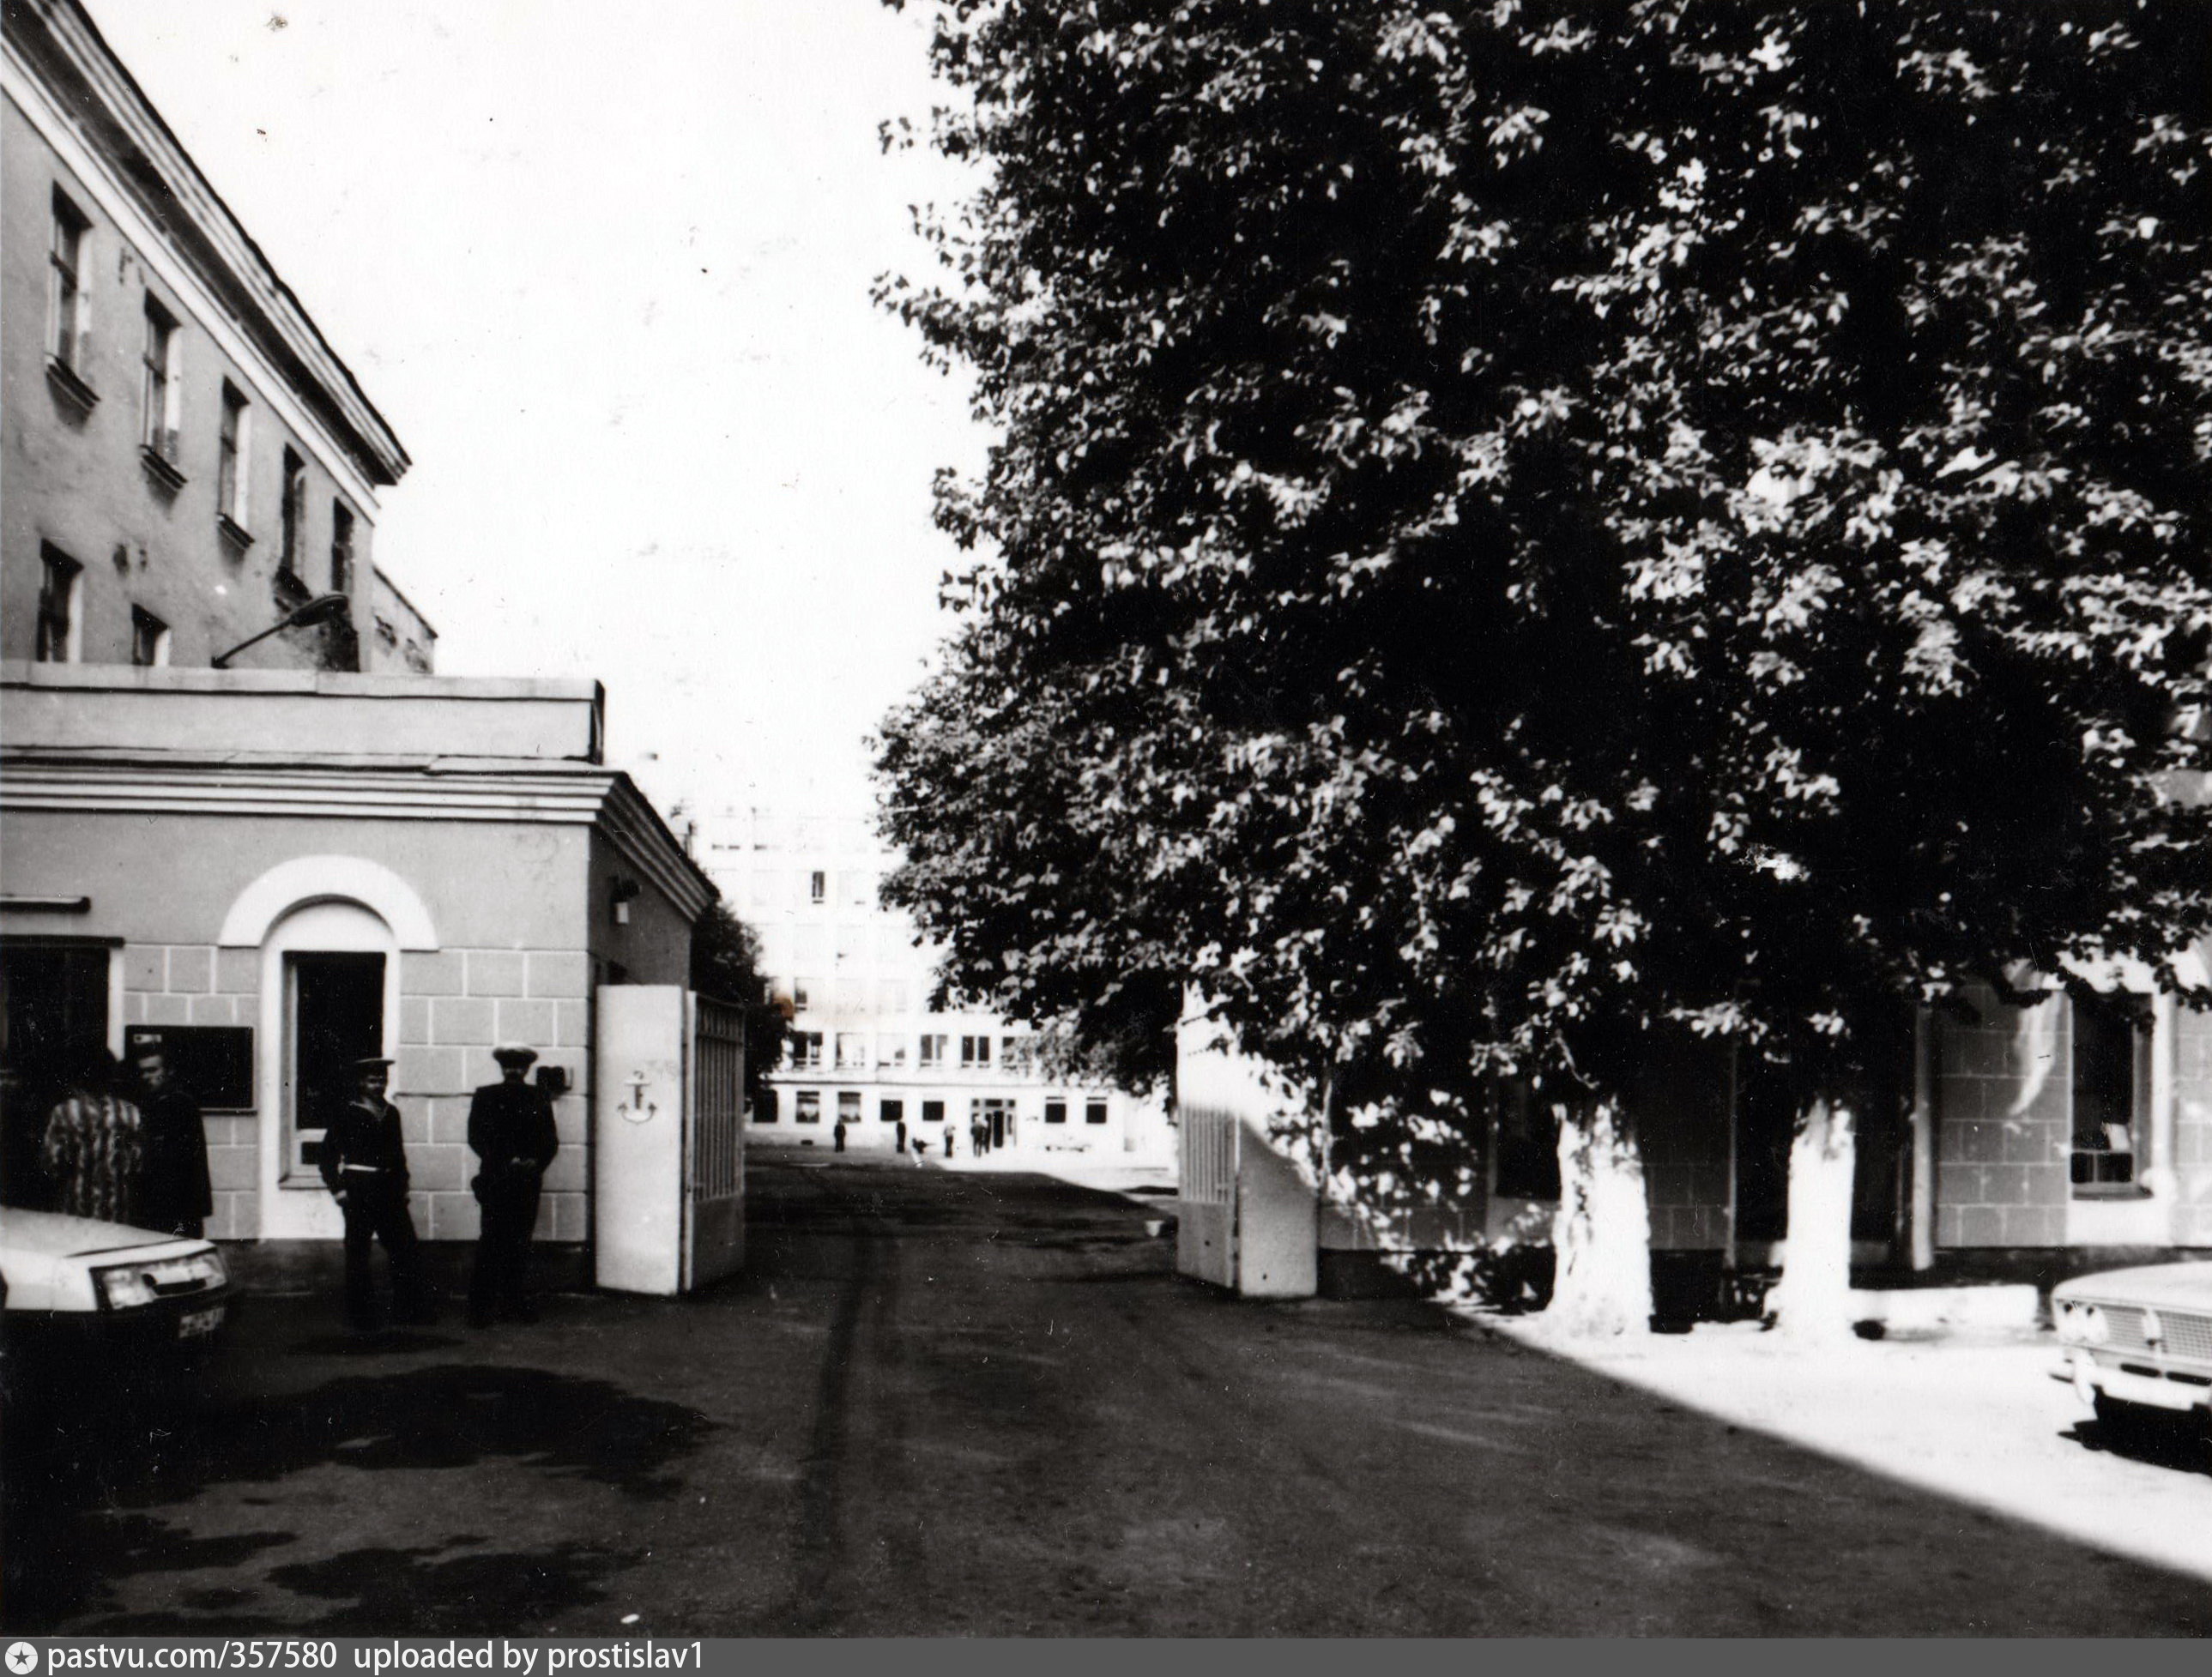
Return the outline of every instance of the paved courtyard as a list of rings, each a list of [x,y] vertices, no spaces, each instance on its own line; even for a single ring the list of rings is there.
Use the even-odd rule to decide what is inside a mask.
[[[206,1403],[133,1452],[69,1459],[9,1437],[7,1614],[12,1629],[61,1631],[580,1634],[2204,1634],[2212,1628],[2209,1577],[2085,1543],[2000,1507],[1774,1437],[1766,1417],[1704,1413],[1636,1370],[1583,1366],[1410,1303],[1238,1302],[1176,1278],[1158,1206],[1042,1178],[828,1158],[755,1162],[748,1273],[689,1302],[559,1297],[539,1325],[477,1335],[452,1328],[351,1340],[325,1297],[256,1298]],[[2212,1525],[2212,1475],[2101,1452],[2064,1391],[2031,1368],[2029,1431],[2004,1447],[2023,1481],[2054,1473]],[[1899,1388],[1898,1425],[1934,1401],[1926,1385]]]

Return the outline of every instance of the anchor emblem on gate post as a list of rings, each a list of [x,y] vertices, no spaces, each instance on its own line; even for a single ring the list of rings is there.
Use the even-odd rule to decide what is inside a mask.
[[[630,1102],[617,1109],[622,1117],[631,1123],[641,1123],[648,1121],[657,1115],[657,1106],[647,1102],[645,1097],[649,1081],[641,1070],[635,1070],[625,1080],[630,1090]]]

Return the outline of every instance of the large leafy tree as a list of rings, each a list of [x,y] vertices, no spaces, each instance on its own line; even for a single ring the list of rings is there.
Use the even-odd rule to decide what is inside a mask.
[[[1768,1061],[1802,1113],[1797,1206],[1850,1167],[1850,1115],[1899,1013],[1983,979],[2105,955],[2169,956],[2212,921],[2203,806],[2173,791],[2203,766],[2207,457],[2212,457],[2212,165],[2200,25],[2185,9],[1944,4],[1325,4],[1315,0],[944,0],[934,61],[962,100],[937,119],[936,143],[983,165],[975,194],[933,228],[951,276],[884,292],[939,355],[975,370],[978,413],[1002,435],[980,481],[943,487],[939,520],[977,551],[966,623],[935,682],[888,725],[884,756],[895,810],[967,812],[957,837],[910,812],[898,829],[915,857],[896,886],[957,950],[956,976],[1022,1010],[1105,1024],[1102,974],[1150,997],[1197,984],[1253,1049],[1314,1086],[1368,1088],[1389,1111],[1459,1112],[1471,1073],[1506,1066],[1536,1081],[1563,1117],[1562,1306],[1597,1324],[1638,1321],[1642,1232],[1632,1092],[1686,1038],[1719,1039]],[[1842,1208],[1825,1217],[1828,1303],[1841,1287]],[[1793,1219],[1793,1256],[1823,1244]]]

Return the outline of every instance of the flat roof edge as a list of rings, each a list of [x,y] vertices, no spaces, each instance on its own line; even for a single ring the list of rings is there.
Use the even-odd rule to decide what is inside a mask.
[[[0,660],[0,690],[293,695],[304,694],[385,699],[561,702],[595,704],[604,702],[600,684],[588,677],[472,677],[362,674],[305,671],[252,670],[37,663],[27,660]]]

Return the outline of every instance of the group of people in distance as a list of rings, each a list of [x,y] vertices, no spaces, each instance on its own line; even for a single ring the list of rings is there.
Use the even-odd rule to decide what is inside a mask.
[[[198,1103],[175,1079],[160,1038],[143,1035],[131,1042],[132,1074],[126,1076],[104,1046],[82,1048],[65,1066],[38,1132],[36,1158],[11,1159],[8,1200],[184,1237],[202,1237],[214,1206],[204,1127]],[[382,1321],[372,1272],[372,1249],[380,1241],[386,1250],[394,1315],[418,1326],[436,1319],[409,1206],[410,1175],[401,1112],[387,1097],[392,1060],[374,1056],[354,1062],[352,1098],[329,1119],[319,1147],[318,1169],[343,1212],[346,1315],[356,1330],[374,1330]],[[482,1212],[468,1303],[472,1326],[536,1319],[529,1287],[528,1255],[544,1176],[560,1146],[550,1095],[526,1078],[538,1054],[522,1044],[494,1048],[501,1079],[473,1092],[466,1139],[479,1164],[471,1185]],[[21,1180],[33,1168],[38,1182]]]

